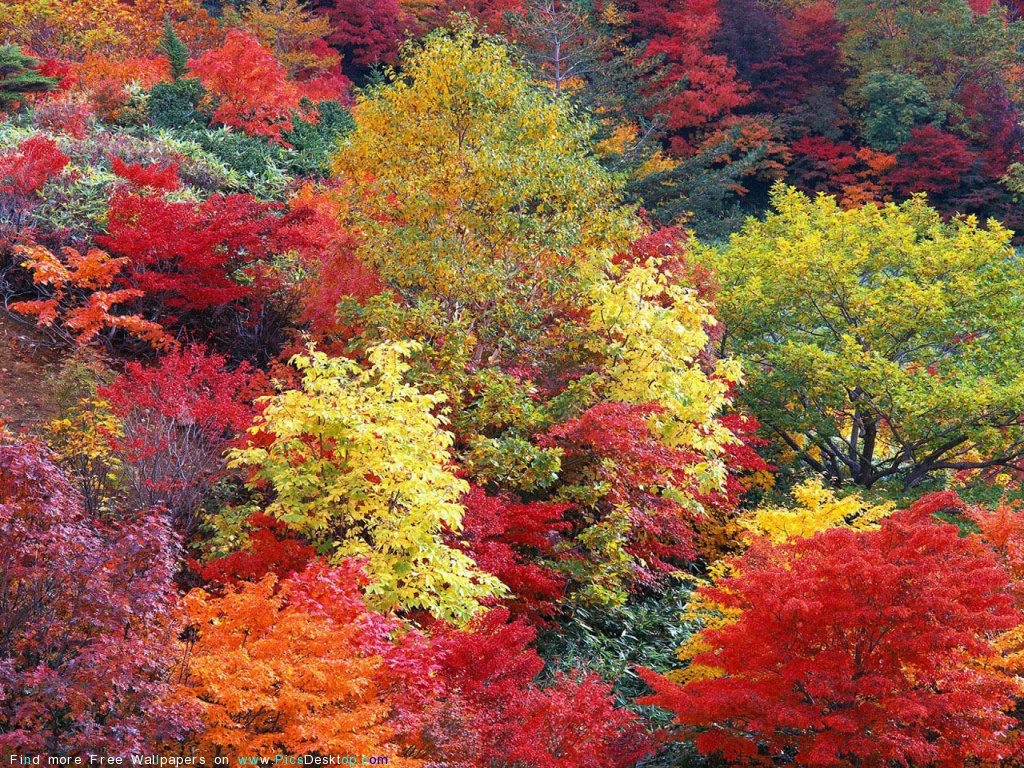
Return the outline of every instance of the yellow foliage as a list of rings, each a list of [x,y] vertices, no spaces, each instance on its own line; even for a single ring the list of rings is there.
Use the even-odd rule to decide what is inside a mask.
[[[866,530],[875,528],[880,520],[892,514],[897,506],[891,502],[874,505],[864,500],[858,493],[839,498],[833,491],[825,487],[820,479],[813,478],[795,487],[791,493],[797,505],[792,508],[775,505],[762,506],[737,520],[737,527],[753,534],[766,537],[777,543],[795,537],[806,538],[831,528],[846,527],[855,530]]]
[[[349,226],[362,234],[361,258],[375,266],[387,284],[411,303],[426,295],[454,322],[471,312],[480,356],[519,337],[532,337],[554,307],[577,304],[584,292],[579,279],[625,246],[638,230],[638,220],[619,203],[617,178],[605,171],[589,148],[593,129],[563,100],[556,100],[530,81],[501,42],[465,26],[454,33],[434,33],[421,45],[405,49],[401,76],[390,71],[387,84],[360,95],[352,112],[356,128],[343,141],[333,164],[336,174],[355,181]]]
[[[453,439],[444,416],[433,413],[444,399],[442,394],[425,394],[406,382],[407,357],[420,347],[415,341],[373,347],[367,351],[368,368],[346,358],[332,358],[314,349],[291,360],[302,374],[302,386],[264,399],[264,408],[251,432],[257,439],[253,446],[231,452],[231,465],[253,467],[258,478],[269,483],[276,495],[266,511],[312,539],[332,546],[336,558],[362,559],[371,581],[366,590],[372,605],[384,609],[423,609],[450,620],[465,621],[476,612],[482,599],[502,593],[498,580],[478,570],[468,556],[442,542],[443,529],[459,532],[464,511],[458,500],[469,490],[468,484],[454,475],[449,453]]]
[[[671,283],[655,262],[630,266],[619,274],[608,274],[595,282],[591,290],[591,325],[605,340],[600,351],[607,356],[607,397],[612,400],[636,404],[655,402],[665,410],[653,418],[653,428],[670,447],[692,449],[708,457],[694,469],[696,478],[704,489],[719,488],[725,479],[725,468],[719,457],[722,448],[737,439],[715,419],[729,403],[729,385],[741,379],[739,366],[732,360],[717,360],[713,375],[704,369],[701,359],[709,344],[707,329],[717,323],[708,306],[690,288]]]

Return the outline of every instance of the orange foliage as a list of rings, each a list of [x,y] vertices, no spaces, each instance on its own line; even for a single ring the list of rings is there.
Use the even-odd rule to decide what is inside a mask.
[[[89,343],[103,331],[119,330],[162,348],[171,346],[174,340],[156,323],[146,320],[137,314],[117,315],[111,313],[118,305],[144,296],[141,290],[126,288],[109,290],[129,264],[130,259],[113,257],[94,247],[83,254],[73,248],[65,248],[60,256],[42,246],[18,246],[15,251],[25,259],[23,266],[31,271],[36,285],[45,286],[53,292],[49,299],[17,302],[10,306],[15,311],[37,316],[39,327],[61,325],[72,331],[79,344]]]
[[[206,728],[195,737],[198,754],[210,757],[217,754],[301,754],[386,755],[391,766],[407,768],[417,763],[396,755],[387,719],[392,705],[386,690],[387,668],[381,655],[386,647],[387,620],[364,609],[359,585],[362,578],[357,567],[347,563],[338,567],[316,565],[279,583],[272,574],[257,583],[244,583],[219,597],[195,589],[183,600],[195,638],[177,695],[199,704]]]

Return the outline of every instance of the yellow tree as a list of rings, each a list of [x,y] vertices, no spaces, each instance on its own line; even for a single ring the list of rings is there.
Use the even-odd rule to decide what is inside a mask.
[[[303,534],[334,549],[334,557],[363,559],[369,582],[365,590],[372,605],[382,609],[422,609],[451,620],[466,620],[477,611],[481,599],[500,593],[500,582],[477,569],[469,557],[441,541],[444,529],[459,532],[464,511],[458,500],[469,490],[468,484],[454,475],[448,453],[453,441],[443,416],[434,414],[444,395],[422,393],[403,379],[409,368],[405,358],[419,346],[413,341],[368,349],[369,368],[345,358],[332,358],[315,350],[292,361],[303,374],[302,386],[268,398],[253,430],[254,446],[232,452],[232,465],[253,467],[256,478],[269,484],[276,494],[267,511]]]
[[[455,322],[471,317],[472,361],[508,361],[563,307],[576,304],[583,294],[579,280],[596,264],[624,246],[637,227],[634,217],[618,204],[618,180],[603,169],[590,149],[592,130],[565,102],[555,100],[532,82],[501,42],[465,25],[453,33],[434,32],[421,44],[405,48],[400,75],[391,71],[386,84],[362,94],[352,112],[356,129],[345,138],[335,161],[335,173],[355,181],[350,223],[362,236],[361,256],[378,269],[387,284],[411,305],[428,295],[443,316]]]

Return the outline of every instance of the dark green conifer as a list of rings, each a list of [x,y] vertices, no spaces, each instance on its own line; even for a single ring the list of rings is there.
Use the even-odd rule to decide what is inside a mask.
[[[25,54],[14,44],[0,45],[0,111],[6,111],[16,104],[22,102],[27,94],[54,90],[57,86],[57,80],[42,74],[39,70],[39,60]]]

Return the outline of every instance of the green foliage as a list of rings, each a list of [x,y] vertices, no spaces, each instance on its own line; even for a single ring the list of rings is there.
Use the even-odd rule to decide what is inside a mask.
[[[724,249],[702,253],[718,269],[723,286],[717,305],[729,332],[728,345],[744,362],[747,381],[740,391],[748,405],[803,462],[837,482],[850,480],[867,487],[889,477],[913,486],[931,472],[997,465],[1024,454],[1024,432],[1018,422],[1024,407],[1024,380],[1019,363],[1024,350],[1020,297],[1024,294],[1024,273],[1010,243],[1011,233],[993,221],[983,228],[973,217],[946,221],[919,196],[902,204],[872,205],[843,210],[831,196],[812,198],[780,185],[773,192],[774,211],[763,221],[750,220]]]
[[[846,59],[857,75],[852,84],[850,99],[854,106],[860,106],[861,90],[867,77],[878,71],[897,72],[917,77],[927,90],[938,110],[950,114],[957,112],[956,98],[966,82],[986,87],[1021,63],[1020,41],[1022,28],[1021,21],[1010,21],[1006,7],[994,2],[986,13],[977,13],[966,0],[904,0],[880,3],[873,0],[842,0],[837,4],[836,17],[847,26],[842,45]]]
[[[865,79],[861,92],[865,104],[863,134],[867,142],[875,149],[891,153],[899,149],[910,137],[911,129],[924,122],[932,122],[939,118],[932,106],[932,100],[924,84],[916,76],[897,72],[878,71],[870,73]]]
[[[165,20],[163,36],[160,45],[161,50],[165,53],[169,61],[173,80],[178,82],[188,70],[189,50],[175,31],[169,15]]]
[[[204,88],[197,78],[179,78],[170,83],[156,83],[150,91],[148,102],[150,121],[156,128],[182,128],[208,124],[208,118],[199,110],[204,94]]]
[[[248,136],[225,128],[215,130],[211,129],[191,131],[187,136],[238,176],[242,188],[258,196],[274,198],[282,196],[291,181],[291,177],[283,170],[282,149],[261,139]]]
[[[15,44],[0,45],[0,111],[4,111],[21,102],[30,94],[54,90],[57,86],[57,80],[40,74],[38,60],[23,53]]]
[[[557,482],[560,469],[560,451],[556,449],[540,448],[524,437],[512,433],[495,438],[482,438],[473,442],[466,457],[466,463],[476,481],[482,484],[529,493],[548,489]]]
[[[284,132],[282,138],[290,147],[282,152],[283,167],[292,175],[321,177],[330,174],[332,156],[337,151],[340,140],[355,127],[349,110],[338,102],[327,101],[316,104],[317,121],[295,120],[293,130]]]
[[[646,686],[634,670],[639,665],[665,673],[679,666],[675,650],[701,628],[700,622],[681,619],[692,589],[684,580],[673,580],[658,594],[638,596],[616,607],[576,605],[571,614],[543,633],[539,638],[538,649],[543,656],[553,661],[555,669],[590,668],[607,680],[612,681],[621,705],[635,707],[635,699],[646,692]]]
[[[684,223],[704,239],[720,239],[738,229],[748,211],[744,209],[736,191],[741,182],[765,157],[767,149],[764,145],[738,150],[739,130],[733,129],[725,134],[720,141],[700,151],[671,168],[655,171],[630,181],[626,189],[626,199],[643,207],[657,224],[668,225]]]

